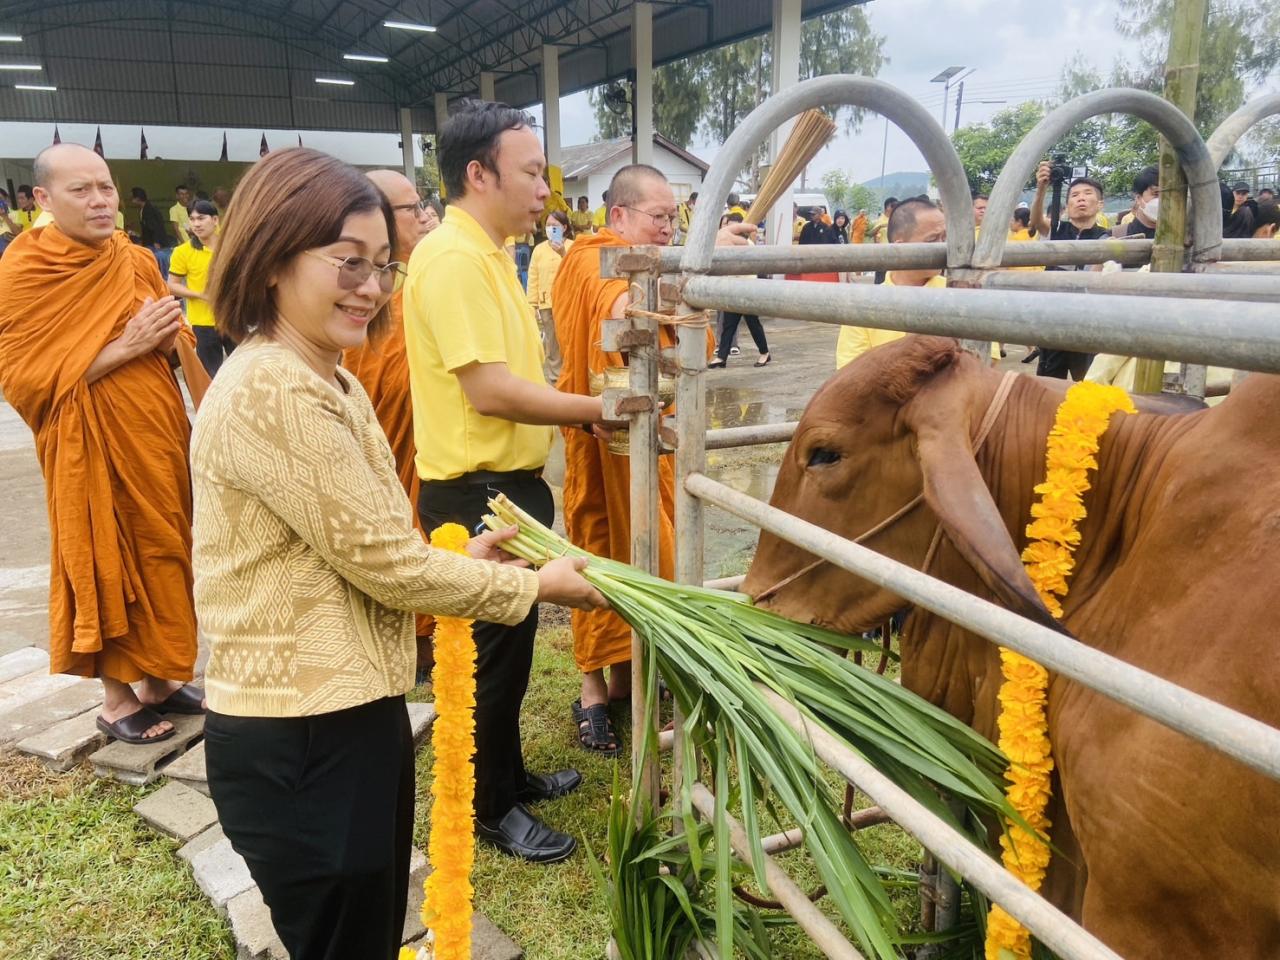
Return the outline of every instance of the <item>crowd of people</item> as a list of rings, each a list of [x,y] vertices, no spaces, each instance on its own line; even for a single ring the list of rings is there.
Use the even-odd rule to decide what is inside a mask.
[[[613,757],[624,748],[610,708],[629,697],[631,632],[582,575],[584,561],[553,560],[534,573],[501,550],[512,530],[475,534],[464,557],[429,548],[424,534],[449,521],[476,532],[492,496],[502,493],[547,525],[557,510],[544,471],[557,428],[565,446],[563,521],[570,540],[595,555],[630,560],[629,461],[613,451],[597,382],[626,359],[602,348],[602,323],[628,313],[629,283],[599,275],[603,248],[683,241],[699,213],[697,193],[680,203],[658,168],[631,164],[614,175],[601,206],[553,204],[541,142],[528,116],[501,103],[470,101],[450,116],[437,137],[437,156],[449,206],[442,208],[396,171],[362,173],[328,155],[301,147],[269,153],[246,173],[235,192],[205,197],[180,184],[166,219],[141,187],[130,190],[140,228],[134,237],[122,231],[117,190],[102,156],[75,144],[54,145],[36,156],[33,179],[0,214],[6,248],[0,266],[0,388],[35,434],[51,525],[50,670],[102,679],[101,731],[127,744],[151,744],[174,735],[168,713],[204,714],[209,785],[224,830],[257,882],[291,957],[394,955],[407,897],[415,770],[404,695],[428,675],[433,614],[475,619],[475,811],[477,835],[503,852],[539,864],[566,859],[576,844],[531,809],[580,786],[578,771],[532,772],[525,767],[519,725],[542,601],[570,606],[580,695],[567,709],[582,748]],[[1062,219],[1045,217],[1049,165],[1041,166],[1034,200],[1001,226],[1013,241],[1151,236],[1159,217],[1158,177],[1150,167],[1134,177],[1132,209],[1114,228],[1101,224],[1102,187],[1085,177],[1069,183]],[[806,243],[926,243],[946,240],[944,211],[928,197],[887,200],[880,218],[806,210],[793,239]],[[1240,183],[1223,193],[1226,235],[1274,236],[1276,201]],[[726,312],[718,338],[707,332],[708,367],[727,364],[739,324],[747,325],[765,366],[770,350],[758,316]],[[659,573],[671,576],[674,557],[674,478],[670,457],[660,462]],[[758,239],[737,194],[720,214],[716,243],[741,246]],[[904,334],[842,326],[836,365]],[[1039,373],[1081,379],[1090,358],[1042,349]],[[890,286],[945,287],[941,270],[891,270],[875,279]],[[198,629],[211,647],[202,690],[193,684]],[[987,197],[973,196],[976,229],[986,229]],[[199,411],[192,429],[181,386]]]

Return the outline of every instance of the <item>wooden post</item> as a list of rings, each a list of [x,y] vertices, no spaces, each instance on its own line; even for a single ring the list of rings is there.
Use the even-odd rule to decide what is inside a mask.
[[[1165,72],[1165,98],[1194,120],[1202,32],[1207,13],[1207,0],[1175,0]],[[1151,261],[1151,272],[1181,272],[1184,266],[1187,223],[1187,181],[1169,142],[1162,137],[1160,157],[1160,209]],[[1164,361],[1141,358],[1136,362],[1135,393],[1160,393],[1163,385]]]

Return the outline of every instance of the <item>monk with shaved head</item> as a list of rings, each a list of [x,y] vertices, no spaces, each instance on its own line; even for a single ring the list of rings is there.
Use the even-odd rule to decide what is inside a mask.
[[[164,713],[203,713],[203,692],[190,685],[197,652],[191,565],[192,505],[188,467],[189,420],[174,370],[181,362],[196,403],[208,384],[177,301],[167,291],[152,254],[116,229],[117,193],[105,160],[84,146],[63,143],[42,151],[34,161],[35,199],[55,222],[22,232],[0,263],[0,389],[33,431],[45,483],[51,533],[50,646],[51,672],[102,678],[105,699],[97,725],[110,736],[135,744],[171,737],[174,729]]]
[[[600,250],[607,246],[668,245],[675,229],[678,210],[671,187],[660,170],[638,163],[619,170],[608,187],[608,225],[595,235],[579,236],[563,260],[552,289],[556,330],[564,361],[556,388],[573,394],[588,394],[592,377],[623,364],[623,356],[601,349],[603,320],[624,317],[629,300],[627,280],[600,278]],[[611,453],[605,440],[580,430],[563,429],[566,464],[563,490],[565,529],[572,542],[595,554],[629,563],[631,550],[628,458]],[[608,714],[608,701],[627,698],[630,688],[630,630],[612,611],[576,611],[572,611],[575,660],[583,676],[580,700],[572,706],[582,747],[610,756],[619,753],[621,744]],[[670,457],[660,460],[660,574],[671,578],[674,565],[674,475]],[[753,224],[731,223],[721,230],[717,243],[744,246],[757,229]],[[675,346],[670,327],[660,329],[661,346]],[[708,356],[713,343],[708,329]]]
[[[414,507],[415,525],[421,530],[416,508],[419,494],[419,480],[415,466],[415,449],[408,363],[403,321],[403,289],[396,291],[389,302],[390,321],[380,336],[344,352],[342,364],[358,378],[369,396],[395,458],[397,473]],[[392,258],[406,264],[417,243],[440,223],[433,206],[420,200],[416,186],[400,172],[386,169],[370,171],[367,175],[389,200],[395,215],[396,233]],[[432,616],[419,614],[416,621],[418,644],[418,681],[424,681],[432,665]]]

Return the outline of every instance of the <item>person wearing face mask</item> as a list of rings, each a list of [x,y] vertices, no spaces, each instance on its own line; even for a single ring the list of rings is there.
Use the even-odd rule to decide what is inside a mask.
[[[563,258],[572,246],[570,221],[567,212],[556,210],[548,215],[546,223],[546,239],[534,247],[530,261],[527,291],[529,302],[537,312],[546,358],[546,373],[549,380],[554,381],[560,376],[561,356],[553,318],[552,286]]]
[[[235,344],[217,330],[214,316],[206,295],[209,274],[218,238],[219,217],[213,202],[197,199],[186,213],[190,239],[180,244],[173,252],[167,284],[172,295],[187,300],[187,316],[196,338],[198,357],[211,378],[215,376],[225,358],[234,350]]]
[[[22,231],[0,262],[0,390],[34,433],[45,485],[51,535],[49,638],[50,672],[101,678],[105,700],[95,723],[104,734],[133,745],[172,738],[174,727],[164,714],[204,712],[204,692],[190,685],[197,653],[190,533],[192,510],[188,463],[189,422],[174,368],[179,364],[197,407],[208,383],[177,300],[168,295],[153,256],[114,228],[118,194],[105,161],[86,147],[66,142],[43,150],[34,160],[34,199],[55,218],[51,224]]]
[[[579,238],[562,263],[551,293],[564,365],[556,387],[567,396],[589,392],[592,377],[602,378],[607,368],[623,365],[623,355],[601,349],[603,319],[624,317],[630,301],[628,281],[600,277],[601,250],[608,247],[670,244],[679,214],[673,191],[664,174],[650,165],[638,164],[624,167],[614,175],[607,192],[610,206],[608,226],[592,237]],[[604,437],[564,428],[565,456],[564,503],[566,533],[573,543],[595,554],[630,562],[629,458],[611,452]],[[617,756],[623,746],[609,715],[609,701],[625,700],[630,694],[631,631],[620,617],[607,611],[573,612],[574,657],[582,676],[581,695],[570,709],[582,748],[606,756]],[[659,461],[659,569],[662,576],[672,577],[674,556],[674,473],[670,457]],[[731,222],[719,228],[718,244],[746,245],[757,229],[753,223]],[[660,346],[675,347],[674,327],[659,328]],[[714,342],[707,330],[708,357]]]
[[[414,612],[517,623],[542,599],[571,605],[604,603],[579,572],[585,564],[562,557],[535,571],[503,562],[500,544],[516,530],[487,532],[468,542],[467,557],[428,546],[412,524],[411,511],[368,395],[339,358],[388,321],[387,303],[402,281],[403,265],[392,258],[395,216],[389,201],[361,172],[319,151],[296,148],[271,152],[244,175],[215,262],[210,291],[218,324],[241,343],[212,386],[196,423],[192,444],[197,613],[212,648],[206,671],[209,699],[205,744],[208,784],[222,828],[262,893],[276,931],[292,960],[393,957],[399,947],[407,901],[415,789],[413,745],[404,696],[415,680]]]
[[[602,398],[560,393],[545,383],[544,356],[536,318],[503,245],[504,238],[531,232],[550,194],[541,140],[527,115],[501,102],[467,101],[449,116],[437,138],[437,157],[449,204],[443,224],[418,244],[411,256],[404,297],[404,318],[413,405],[417,471],[422,484],[417,507],[425,530],[450,520],[475,530],[495,493],[503,493],[547,526],[554,520],[554,498],[542,475],[551,447],[554,424],[600,424]],[[483,617],[472,626],[477,648],[475,728],[475,806],[478,837],[505,853],[540,863],[563,861],[576,847],[574,838],[541,822],[528,806],[565,795],[580,786],[582,776],[572,769],[537,775],[525,769],[520,736],[519,714],[528,683],[538,619],[536,606],[522,620],[497,622]]]
[[[1133,237],[1154,239],[1159,207],[1159,172],[1157,167],[1153,165],[1145,168],[1135,177],[1133,185],[1134,200],[1132,210],[1113,231],[1114,235],[1121,238]]]

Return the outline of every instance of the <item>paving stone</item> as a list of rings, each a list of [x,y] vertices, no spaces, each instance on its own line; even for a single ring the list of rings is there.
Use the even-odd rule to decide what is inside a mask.
[[[208,783],[205,768],[205,744],[202,740],[164,768],[164,775],[172,780],[179,781],[188,787],[209,797]]]
[[[102,684],[96,680],[81,681],[33,702],[19,706],[0,715],[0,746],[22,740],[51,730],[56,724],[92,710],[96,718],[96,708],[103,702]]]
[[[15,708],[37,700],[80,682],[82,678],[64,674],[49,674],[46,666],[0,684],[0,715]]]
[[[224,913],[229,900],[255,885],[242,857],[232,849],[230,840],[224,836],[195,855],[190,861],[196,882],[220,913]]]
[[[191,863],[195,856],[225,837],[220,825],[215,824],[185,843],[177,852],[179,857]]]
[[[108,738],[96,727],[97,711],[92,709],[66,720],[60,721],[47,729],[17,742],[16,750],[37,757],[51,769],[60,772],[69,770],[80,763],[83,759],[101,748]]]
[[[426,930],[421,920],[421,909],[424,898],[423,884],[430,871],[430,867],[426,857],[417,847],[411,849],[410,872],[407,907],[401,943],[407,943],[425,936]]]
[[[421,745],[429,732],[436,718],[436,709],[434,703],[420,703],[412,702],[407,704],[413,739],[415,746]]]
[[[288,960],[288,955],[277,935],[270,917],[270,913],[261,896],[259,888],[255,885],[229,900],[227,904],[227,913],[237,945],[237,960]]]
[[[16,651],[0,656],[0,684],[35,671],[43,671],[47,673],[49,664],[49,656],[47,652],[33,646],[24,646]]]
[[[184,843],[218,822],[217,812],[210,798],[178,782],[170,782],[135,805],[133,810],[157,830]]]
[[[484,915],[476,911],[473,915],[472,938],[472,960],[523,960],[524,951]],[[407,945],[412,948],[416,949],[425,945],[425,937],[420,937]]]
[[[116,779],[134,785],[145,785],[160,777],[164,766],[180,756],[203,735],[204,715],[164,714],[165,718],[175,726],[173,737],[155,743],[133,744],[114,741],[90,756],[96,775]]]
[[[6,655],[32,646],[34,638],[23,631],[3,628],[0,632],[0,655]],[[44,634],[47,634],[47,626]]]

